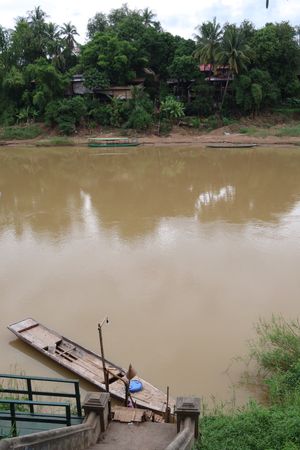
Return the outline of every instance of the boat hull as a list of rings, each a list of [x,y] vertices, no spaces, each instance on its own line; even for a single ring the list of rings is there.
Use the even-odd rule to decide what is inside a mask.
[[[135,147],[141,144],[138,143],[134,143],[114,144],[102,144],[92,143],[88,143],[88,147],[104,148],[108,148],[131,147]]]
[[[102,391],[106,390],[101,356],[83,347],[69,339],[48,328],[31,318],[28,318],[16,323],[9,325],[8,329],[24,342],[65,368],[91,383]],[[167,395],[143,379],[137,378],[143,384],[143,390],[139,392],[132,394],[132,398],[137,407],[148,409],[159,414],[165,414],[167,403]],[[124,377],[126,372],[123,368],[115,364],[108,360],[105,360],[106,366],[110,371],[109,378],[109,390],[112,397],[124,404],[125,398],[125,384],[120,378]],[[175,403],[173,399],[169,399],[169,407],[173,410]]]
[[[259,146],[256,144],[240,143],[217,143],[215,144],[207,144],[206,147],[209,148],[250,148]]]

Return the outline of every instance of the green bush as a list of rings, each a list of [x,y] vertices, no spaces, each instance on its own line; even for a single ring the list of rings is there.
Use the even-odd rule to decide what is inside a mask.
[[[29,126],[20,127],[16,126],[8,127],[3,128],[0,132],[0,140],[20,140],[33,139],[40,135],[42,133],[42,129],[37,125],[27,125]]]
[[[253,126],[251,127],[242,127],[238,130],[241,134],[245,134],[251,136],[264,137],[268,137],[266,136],[270,135],[270,131],[268,129],[258,128]]]
[[[162,119],[159,125],[159,134],[162,135],[167,135],[171,132],[172,128],[172,123],[171,121],[167,119]]]
[[[204,117],[207,117],[214,113],[215,107],[215,102],[214,95],[215,91],[211,84],[204,80],[204,78],[199,79],[195,81],[195,83],[191,87],[192,101],[185,105],[185,111],[186,115],[196,115]]]
[[[177,119],[184,117],[184,106],[182,102],[178,101],[173,97],[172,96],[168,96],[165,100],[161,102],[161,113],[162,117],[168,120],[172,120]]]
[[[210,131],[211,130],[213,130],[219,127],[219,121],[217,117],[215,116],[209,116],[209,117],[202,120],[202,126],[206,129]]]
[[[269,408],[261,406],[253,402],[246,406],[244,410],[235,413],[230,415],[226,415],[221,413],[215,416],[206,416],[201,421],[201,430],[202,436],[201,445],[198,441],[198,448],[202,450],[284,450],[300,449],[300,407],[297,405],[292,405],[285,407],[274,406]]]
[[[292,137],[296,137],[300,136],[300,125],[296,125],[294,126],[290,126],[281,128],[276,134],[277,136],[282,137],[287,136]]]
[[[197,442],[196,448],[203,450],[300,450],[300,321],[287,321],[280,317],[273,317],[271,321],[260,320],[256,327],[257,337],[250,345],[250,355],[257,365],[259,376],[263,383],[268,388],[270,407],[259,405],[255,402],[251,402],[243,408],[229,414],[222,410],[213,414],[204,416],[201,420],[200,427],[203,438]]]
[[[249,133],[249,129],[251,128],[248,127],[242,127],[239,129],[239,133],[243,134],[247,134]]]
[[[125,104],[124,109],[128,116],[126,127],[131,128],[138,130],[145,130],[149,128],[153,123],[153,103],[150,99],[148,94],[146,94],[143,88],[139,87],[133,87],[131,92],[132,98]]]
[[[287,98],[286,103],[289,107],[290,106],[300,107],[300,98],[296,97],[291,97],[293,98]]]
[[[236,123],[236,120],[226,117],[223,117],[222,120],[224,126],[229,126]]]
[[[85,100],[81,97],[77,96],[69,99],[65,99],[58,101],[50,102],[47,106],[45,114],[45,119],[47,124],[53,126],[58,125],[59,130],[62,134],[69,135],[73,133],[76,129],[76,125],[79,125],[81,120],[85,118],[87,111]]]
[[[199,128],[201,124],[201,121],[199,117],[192,117],[190,121],[191,126],[194,128]]]
[[[212,101],[210,97],[206,98],[205,97],[199,98],[198,97],[185,105],[185,111],[186,115],[190,116],[191,115],[198,115],[206,117],[212,114],[214,110],[214,106]]]
[[[58,128],[61,134],[64,135],[68,135],[66,136],[73,134],[76,130],[75,122],[72,120],[68,120],[63,118],[58,120]]]
[[[110,125],[111,121],[111,109],[110,105],[102,104],[97,100],[92,102],[88,105],[88,114],[89,120],[91,120],[100,125],[105,126]]]
[[[136,106],[130,113],[128,121],[126,125],[128,128],[132,128],[138,130],[145,130],[149,128],[153,123],[153,120],[151,115],[141,106]]]
[[[44,147],[63,146],[74,146],[75,144],[73,141],[66,137],[54,137],[52,138],[41,140],[35,143],[36,146],[40,147]]]
[[[123,124],[128,120],[128,111],[126,107],[126,104],[122,100],[115,98],[113,98],[110,107],[110,125],[115,127],[119,127]]]
[[[16,123],[17,111],[16,106],[12,103],[7,104],[4,102],[0,102],[0,124],[4,126],[11,126],[15,124]]]

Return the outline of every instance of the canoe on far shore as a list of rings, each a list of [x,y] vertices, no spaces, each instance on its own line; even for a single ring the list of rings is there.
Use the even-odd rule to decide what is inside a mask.
[[[225,143],[218,143],[206,144],[206,147],[211,148],[249,148],[258,146],[258,144],[252,143],[227,143],[223,142]]]
[[[9,325],[7,328],[23,341],[60,365],[93,384],[100,390],[105,391],[105,381],[101,356],[84,348],[54,331],[53,331],[31,318],[27,318],[19,322]],[[134,379],[140,381],[142,385],[142,390],[131,394],[133,400],[137,407],[150,410],[161,415],[166,412],[167,402],[167,395],[159,389],[155,387],[147,381],[136,376]],[[125,398],[125,387],[124,383],[120,378],[125,377],[126,370],[115,364],[105,359],[107,369],[109,369],[109,390],[112,397],[124,404]],[[175,404],[174,400],[170,398],[169,405],[171,412],[173,412]]]
[[[88,146],[91,147],[103,148],[120,147],[134,147],[139,145],[139,141],[135,138],[119,137],[104,138],[100,138],[94,137],[96,138],[89,138],[88,141]]]

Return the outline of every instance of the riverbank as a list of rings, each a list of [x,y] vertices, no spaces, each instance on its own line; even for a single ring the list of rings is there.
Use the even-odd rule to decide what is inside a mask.
[[[184,145],[204,147],[210,144],[224,144],[254,144],[258,146],[285,146],[289,145],[294,146],[300,146],[300,137],[273,137],[275,136],[260,137],[244,135],[236,133],[219,135],[212,133],[191,136],[175,132],[168,136],[160,137],[153,135],[138,139],[142,146],[173,146]],[[62,139],[63,138],[58,139],[50,137],[46,137],[42,140],[38,139],[16,140],[11,140],[3,142],[0,146],[37,146],[41,147],[46,146],[58,146],[62,147],[77,146],[86,146],[88,142],[88,135],[83,137],[79,137]],[[101,137],[113,137],[118,135],[121,133],[110,133],[101,135]]]
[[[299,395],[300,375],[300,353],[299,349],[300,331],[299,320],[286,321],[282,316],[274,317],[269,322],[261,319],[256,325],[256,338],[250,344],[249,356],[256,365],[256,371],[247,375],[260,385],[266,392],[268,399],[268,405],[262,405],[250,399],[247,405],[243,408],[234,408],[229,412],[221,405],[211,413],[205,414],[200,423],[202,438],[198,443],[197,450],[264,450],[268,449],[277,450],[300,450],[300,399]]]
[[[26,133],[26,137],[22,138],[22,133],[19,133],[20,129],[29,129],[24,127],[15,127],[16,131],[16,138],[13,137],[14,133],[8,133],[12,138],[0,140],[0,146],[86,146],[90,137],[113,137],[124,135],[131,137],[134,136],[138,138],[141,145],[148,146],[165,146],[188,145],[196,145],[202,147],[211,144],[251,144],[255,144],[261,146],[273,146],[300,145],[300,127],[299,122],[291,121],[276,123],[265,123],[261,120],[243,120],[231,125],[225,126],[212,130],[202,130],[191,128],[184,126],[174,126],[171,132],[166,135],[158,135],[154,131],[141,133],[137,133],[132,130],[125,130],[118,128],[100,127],[90,130],[83,128],[79,130],[76,134],[69,137],[58,135],[56,130],[49,129],[42,125],[40,127],[40,133],[36,133],[36,125],[34,138],[27,138],[30,133]]]

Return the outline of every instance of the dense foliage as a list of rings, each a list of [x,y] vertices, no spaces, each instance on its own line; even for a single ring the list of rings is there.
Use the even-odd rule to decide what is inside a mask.
[[[300,101],[300,60],[299,27],[293,27],[288,23],[269,23],[259,30],[246,20],[239,26],[227,23],[223,26],[214,19],[199,25],[194,39],[185,39],[164,31],[151,10],[129,9],[125,3],[121,8],[111,10],[110,14],[98,13],[87,23],[87,42],[83,45],[78,44],[76,28],[69,22],[59,26],[49,20],[45,12],[39,7],[18,18],[14,29],[8,30],[0,25],[0,125],[13,125],[38,121],[57,126],[61,133],[70,134],[80,125],[90,127],[101,125],[121,126],[144,130],[163,120],[173,123],[185,114],[198,117],[198,121],[215,114],[225,113],[227,115],[257,114],[261,111]],[[110,96],[100,95],[101,91],[114,86],[134,85],[143,83],[139,93],[135,92],[131,100],[111,100]],[[73,97],[70,89],[72,77],[76,74],[81,74],[90,93]],[[220,82],[213,81],[220,68],[226,69]],[[210,69],[202,74],[199,69],[199,64],[209,65]]]
[[[296,321],[287,322],[282,318],[273,318],[270,322],[261,320],[257,326],[257,339],[251,344],[251,355],[256,362],[259,372],[259,378],[267,390],[269,401],[269,406],[259,405],[255,402],[251,402],[245,407],[227,415],[221,408],[217,413],[204,416],[201,421],[202,441],[197,448],[207,450],[300,450],[300,396],[299,392],[300,382],[300,323]]]

